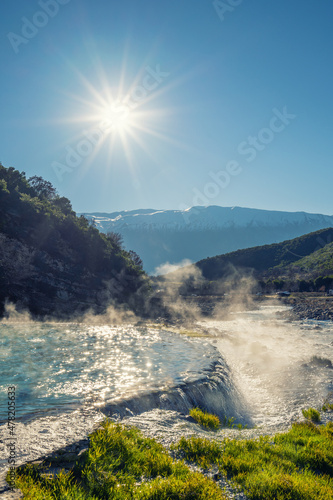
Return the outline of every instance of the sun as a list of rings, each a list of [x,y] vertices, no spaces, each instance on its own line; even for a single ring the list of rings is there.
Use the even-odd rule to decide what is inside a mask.
[[[120,101],[116,101],[106,106],[106,109],[101,113],[100,120],[104,123],[106,130],[110,132],[122,134],[129,132],[131,128],[135,127],[135,118],[131,108]]]
[[[188,147],[172,136],[167,124],[171,116],[179,112],[178,108],[162,105],[156,106],[157,102],[161,102],[163,95],[176,85],[182,83],[182,79],[164,86],[164,75],[158,64],[155,69],[144,63],[135,76],[128,80],[126,73],[126,63],[129,55],[125,53],[122,66],[117,74],[107,71],[97,54],[95,60],[96,69],[93,82],[79,70],[73,62],[66,60],[77,80],[77,85],[81,92],[75,92],[66,90],[61,91],[68,100],[72,110],[67,116],[63,116],[56,122],[70,124],[73,128],[73,137],[66,139],[65,148],[69,142],[76,153],[75,144],[84,153],[77,153],[86,162],[81,169],[82,176],[103,156],[106,177],[117,168],[126,166],[132,178],[136,181],[140,167],[137,159],[139,150],[157,165],[161,161],[156,152],[155,141],[162,141],[180,148]]]

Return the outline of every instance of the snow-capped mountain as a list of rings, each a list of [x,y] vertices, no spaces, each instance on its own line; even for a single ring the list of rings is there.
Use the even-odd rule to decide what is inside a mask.
[[[92,221],[101,232],[117,232],[123,235],[125,248],[135,250],[143,260],[145,269],[149,272],[153,272],[155,268],[167,262],[172,263],[177,263],[185,259],[189,259],[195,262],[203,258],[220,254],[243,248],[277,242],[297,237],[303,234],[329,227],[333,227],[333,216],[296,212],[269,211],[237,207],[199,206],[184,210],[163,210],[145,209],[109,213],[83,213],[87,218]]]

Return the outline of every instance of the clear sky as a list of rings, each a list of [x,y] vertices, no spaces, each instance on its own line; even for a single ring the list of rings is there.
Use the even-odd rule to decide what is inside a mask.
[[[14,0],[3,0],[0,8],[1,60],[1,162],[26,172],[27,176],[40,175],[51,181],[61,194],[70,198],[76,211],[112,211],[141,208],[176,209],[197,205],[219,205],[332,214],[333,170],[332,160],[333,72],[333,3],[326,0],[278,0],[229,0],[216,2],[204,0]]]

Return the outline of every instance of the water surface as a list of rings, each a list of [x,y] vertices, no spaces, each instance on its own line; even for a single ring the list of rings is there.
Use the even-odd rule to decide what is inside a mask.
[[[124,326],[93,326],[81,324],[54,324],[23,323],[0,325],[0,390],[1,420],[6,419],[7,393],[7,386],[16,386],[16,402],[18,418],[42,415],[53,410],[60,411],[69,411],[81,405],[102,405],[108,401],[137,394],[143,391],[166,388],[198,378],[205,371],[216,356],[214,349],[208,342],[202,342],[169,332],[151,328],[138,328],[130,325]]]

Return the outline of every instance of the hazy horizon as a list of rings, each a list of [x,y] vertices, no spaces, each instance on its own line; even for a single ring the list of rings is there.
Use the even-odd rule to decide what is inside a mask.
[[[232,209],[237,208],[253,210],[267,211],[274,212],[297,213],[304,213],[316,215],[333,216],[333,211],[332,213],[310,212],[303,210],[291,210],[269,209],[235,205],[233,206],[228,206],[216,205],[214,204],[205,206],[203,205],[196,205],[182,210],[188,210],[198,208],[204,208],[215,207]],[[146,211],[150,210],[155,212],[178,211],[182,209],[171,208],[167,209],[166,208],[146,207],[140,207],[142,208],[130,209],[123,209],[108,211],[109,210],[90,211],[84,210],[77,213],[96,214],[105,214],[120,213],[125,212]]]

